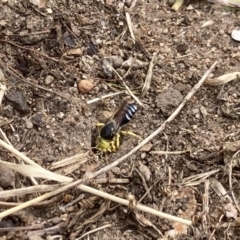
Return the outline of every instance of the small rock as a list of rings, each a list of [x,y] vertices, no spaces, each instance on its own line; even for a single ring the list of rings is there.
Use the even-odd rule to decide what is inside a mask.
[[[125,67],[132,67],[136,69],[146,66],[148,63],[142,61],[138,59],[136,59],[132,57],[129,58],[129,59],[122,63],[122,66]]]
[[[38,235],[30,235],[29,238],[29,240],[43,240],[43,238],[42,238]]]
[[[111,56],[111,58],[113,61],[113,67],[116,69],[122,66],[123,60],[120,56]]]
[[[25,124],[26,128],[28,129],[32,129],[33,127],[33,123],[28,119],[26,119]]]
[[[14,171],[8,168],[2,167],[0,167],[0,186],[4,189],[5,189],[9,187],[14,187],[15,185],[15,175]]]
[[[45,81],[45,85],[48,85],[54,81],[54,77],[50,75],[46,76],[44,83]]]
[[[23,113],[27,113],[28,111],[28,109],[26,99],[23,94],[22,90],[18,89],[16,90],[12,90],[12,91],[7,93],[6,96],[7,100],[11,102],[12,103],[14,108],[18,110],[19,112]]]
[[[232,39],[234,39],[236,41],[240,41],[240,30],[234,29],[233,31],[232,29],[231,35]]]
[[[14,114],[13,109],[13,107],[9,105],[8,105],[4,107],[3,110],[3,116],[5,116],[9,118],[12,118]]]
[[[119,167],[114,167],[113,166],[112,171],[115,175],[120,175],[121,173],[121,171]]]
[[[183,99],[183,96],[180,91],[177,90],[170,87],[165,93],[162,93],[157,96],[156,100],[156,104],[158,108],[160,108],[164,116],[170,116],[175,109],[176,109]]]
[[[94,85],[93,83],[88,80],[80,80],[80,82],[78,84],[78,90],[82,93],[87,93],[91,91],[93,89]]]
[[[113,59],[109,58],[105,58],[104,60],[103,58],[102,65],[103,73],[105,77],[107,77],[111,78],[112,76],[112,70],[113,72],[112,68],[113,64]]]
[[[146,181],[149,181],[151,177],[151,172],[149,168],[145,165],[141,164],[139,167],[139,170],[144,177]]]
[[[38,127],[41,127],[42,125],[42,112],[38,112],[31,117],[31,122]]]
[[[140,150],[140,151],[145,152],[149,152],[151,149],[153,145],[152,143],[147,143],[149,144],[145,144]]]

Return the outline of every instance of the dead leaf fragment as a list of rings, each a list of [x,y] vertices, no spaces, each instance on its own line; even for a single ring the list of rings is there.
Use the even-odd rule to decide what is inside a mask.
[[[77,56],[81,56],[82,54],[82,49],[80,48],[74,48],[76,49],[71,49],[65,53],[64,54],[63,56],[71,56],[69,55]]]
[[[147,63],[145,62],[143,62],[139,60],[132,57],[130,57],[127,61],[123,62],[122,65],[124,67],[132,67],[137,69],[143,67],[147,65]]]
[[[44,8],[46,4],[46,0],[30,0],[28,1],[34,5],[38,6],[38,8]]]
[[[224,207],[225,212],[225,216],[228,218],[232,218],[236,219],[238,214],[238,212],[234,205],[232,204],[234,203],[227,203]]]
[[[181,6],[182,6],[184,1],[182,0],[176,0],[173,6],[172,7],[173,10],[178,11]]]
[[[214,86],[219,85],[221,85],[231,81],[239,78],[240,74],[240,72],[232,72],[234,73],[229,73],[225,74],[213,79],[207,78],[204,83],[208,85]]]
[[[211,25],[215,22],[212,20],[211,20],[204,22],[202,25],[202,27],[206,27]]]
[[[144,177],[146,181],[149,181],[151,177],[151,172],[149,168],[145,165],[141,164],[139,167],[139,170]]]
[[[149,144],[145,144],[140,150],[140,151],[145,152],[149,152],[151,149],[153,145],[152,143],[147,143]]]
[[[240,166],[240,152],[239,154],[240,147],[240,141],[236,141],[234,142],[226,142],[223,146],[224,158],[224,162],[226,166],[232,166],[232,168]],[[236,154],[237,152],[238,154]]]

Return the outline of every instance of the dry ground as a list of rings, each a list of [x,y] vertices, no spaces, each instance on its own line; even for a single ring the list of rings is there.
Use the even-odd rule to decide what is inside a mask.
[[[45,7],[40,9],[26,1],[1,1],[0,32],[0,68],[5,76],[7,89],[2,104],[1,127],[14,147],[48,170],[54,162],[81,153],[88,153],[88,161],[70,175],[79,180],[87,172],[94,172],[127,153],[138,144],[138,139],[124,135],[118,152],[104,155],[91,149],[94,138],[95,124],[99,121],[104,121],[124,100],[133,101],[126,93],[88,104],[88,100],[124,90],[123,83],[107,64],[112,65],[120,75],[125,77],[125,83],[139,97],[153,53],[157,51],[157,58],[149,91],[141,100],[144,104],[138,111],[126,128],[136,133],[144,139],[163,123],[210,66],[217,60],[217,66],[212,73],[215,78],[228,72],[240,71],[239,43],[232,41],[230,34],[232,29],[239,25],[240,11],[210,4],[202,1],[188,2],[177,12],[172,11],[167,2],[154,0],[138,0],[131,10],[129,2],[109,0],[91,1],[49,1]],[[124,162],[101,177],[109,179],[107,183],[93,183],[93,187],[124,198],[131,192],[138,201],[152,187],[141,203],[158,210],[194,221],[195,225],[187,230],[179,228],[179,239],[208,239],[212,235],[216,239],[239,239],[238,217],[226,215],[226,201],[211,188],[206,192],[208,181],[200,181],[188,188],[181,179],[214,170],[220,170],[208,178],[211,187],[214,180],[218,180],[230,195],[232,189],[239,203],[239,172],[238,163],[233,164],[231,179],[232,186],[229,185],[229,169],[226,165],[227,155],[223,148],[227,142],[236,142],[240,140],[239,106],[240,102],[240,89],[239,81],[234,81],[221,86],[211,86],[203,85],[183,109],[174,121],[170,124],[142,150],[134,154]],[[3,227],[16,227],[42,223],[46,229],[62,222],[61,228],[41,236],[44,240],[53,235],[59,235],[66,239],[74,239],[91,230],[109,223],[111,226],[90,235],[90,239],[162,239],[161,233],[167,238],[168,231],[177,227],[172,222],[149,214],[143,215],[156,226],[154,227],[141,224],[121,206],[73,189],[44,205],[27,209],[27,217],[21,212],[2,220]],[[1,239],[27,239],[26,234],[30,234],[31,230],[13,232],[0,230]],[[33,184],[19,173],[12,184],[1,186],[5,189],[26,187]],[[88,93],[78,92],[77,83],[86,78],[94,84],[94,88]],[[3,202],[24,202],[34,197],[34,194],[18,198],[14,197],[1,202],[0,209],[5,210]],[[125,17],[126,10],[130,14],[136,42],[132,40]],[[60,208],[67,202],[82,195],[78,203],[63,212]],[[16,160],[5,150],[1,148],[1,160],[13,162]],[[151,151],[185,151],[184,153],[157,155]],[[131,57],[140,61],[130,69],[127,60]],[[111,183],[110,179],[126,179],[126,183]],[[204,199],[209,196],[209,208],[204,208]],[[213,20],[212,24],[202,27],[209,20]],[[38,183],[47,183],[40,179]]]

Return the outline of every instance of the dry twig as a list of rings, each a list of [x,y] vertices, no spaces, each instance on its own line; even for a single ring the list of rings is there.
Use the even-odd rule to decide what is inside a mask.
[[[87,101],[87,104],[90,104],[96,102],[100,100],[104,100],[103,99],[111,97],[125,93],[127,92],[124,90],[123,91],[115,92],[117,93],[112,93],[105,95],[101,97],[100,97]]]
[[[130,96],[132,96],[135,101],[141,106],[143,106],[143,105],[140,100],[136,97],[126,84],[124,80],[123,79],[114,68],[112,68],[113,70],[122,81],[123,84]]]
[[[125,14],[126,14],[126,19],[127,23],[130,33],[131,36],[134,42],[135,45],[135,38],[132,26],[132,23],[130,15],[127,11]]]
[[[148,91],[150,87],[153,71],[153,68],[157,59],[157,53],[159,52],[154,52],[153,55],[152,59],[149,65],[147,74],[145,80],[145,82],[142,89],[141,97],[144,97],[145,95]]]

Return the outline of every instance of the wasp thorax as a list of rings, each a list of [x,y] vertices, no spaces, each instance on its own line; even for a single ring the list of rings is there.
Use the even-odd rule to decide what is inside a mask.
[[[100,136],[104,139],[108,140],[112,140],[115,134],[114,127],[114,123],[112,122],[110,122],[104,126],[101,130],[100,132]]]

